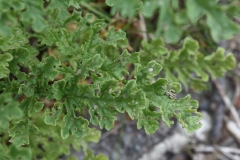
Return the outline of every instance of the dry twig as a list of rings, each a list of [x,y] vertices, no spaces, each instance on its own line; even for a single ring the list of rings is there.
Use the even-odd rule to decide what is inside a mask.
[[[194,147],[195,152],[212,152],[219,151],[227,157],[233,160],[238,160],[240,159],[239,155],[240,157],[240,150],[235,148],[228,147],[218,146],[208,146],[200,145],[202,146],[198,146]],[[237,154],[238,155],[233,155],[233,154]]]
[[[142,33],[142,35],[143,39],[147,41],[148,39],[147,31],[146,26],[146,24],[143,16],[142,13],[139,13],[140,22],[140,26]]]
[[[226,106],[230,111],[234,119],[234,120],[239,128],[240,128],[240,119],[237,111],[233,104],[231,102],[229,98],[224,91],[220,86],[216,80],[213,80],[213,82],[218,90],[221,96],[221,97],[223,100]]]
[[[218,146],[217,145],[213,147],[213,146],[200,145],[195,147],[194,148],[195,152],[213,152],[217,149],[215,148],[220,149],[222,150],[220,151],[228,152],[233,154],[237,154],[240,155],[240,149],[230,147]]]
[[[240,143],[240,128],[238,128],[236,123],[230,120],[226,117],[224,119],[226,123],[226,126],[230,133],[237,139],[238,143]]]

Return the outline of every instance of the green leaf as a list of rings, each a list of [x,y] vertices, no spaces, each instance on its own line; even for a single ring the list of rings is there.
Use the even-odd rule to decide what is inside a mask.
[[[84,62],[78,65],[79,69],[77,71],[75,75],[83,79],[85,79],[88,75],[89,73],[87,72],[91,71],[95,72],[94,71],[97,69],[101,67],[103,63],[103,59],[102,59],[100,54],[97,54],[90,58],[85,60]]]
[[[3,160],[7,159],[7,153],[2,144],[0,144],[0,157],[2,157],[2,159],[5,159]]]
[[[175,115],[182,126],[184,128],[190,133],[200,128],[203,125],[198,121],[200,121],[202,117],[200,113],[197,112],[198,104],[198,102],[194,100],[190,100],[190,95],[189,95],[184,98],[179,99],[175,105],[171,105],[173,106],[175,111]],[[163,111],[164,113],[164,110]]]
[[[33,113],[38,112],[43,108],[44,104],[43,102],[38,102],[36,98],[32,95],[30,95],[32,96],[25,99],[21,102],[19,106],[24,112],[25,113],[30,117],[31,117]]]
[[[70,0],[69,2],[69,6],[72,6],[76,8],[77,9],[79,9],[80,8],[79,3],[82,1],[76,0]]]
[[[88,123],[89,124],[87,120],[81,117],[76,117],[69,113],[64,117],[63,122],[64,120],[64,125],[61,130],[61,135],[63,139],[66,139],[70,134],[70,133],[78,138],[81,138],[87,135],[90,130],[88,127]]]
[[[158,63],[154,61],[150,61],[138,74],[138,80],[141,80],[145,82],[141,82],[144,83],[145,83],[146,80],[147,82],[147,77],[148,79],[150,75],[151,79],[152,77],[157,76],[162,69],[162,66]]]
[[[6,13],[1,13],[0,16],[0,27],[1,25],[0,31],[0,35],[3,36],[9,36],[11,32],[10,29],[9,25],[8,27],[9,20],[11,23],[12,19],[14,20],[12,16]]]
[[[111,81],[107,81],[103,83],[98,96],[92,98],[96,99],[93,101],[90,99],[86,99],[85,102],[87,104],[92,108],[89,109],[89,113],[91,117],[89,121],[95,125],[99,125],[101,129],[102,128],[106,128],[108,130],[110,130],[112,127],[113,129],[114,121],[117,119],[116,116],[117,113],[114,107],[112,107],[112,104],[106,102],[111,102],[112,99],[113,101],[113,96],[115,96],[111,94],[118,88],[118,81],[112,80]]]
[[[8,63],[10,61],[13,59],[12,55],[8,53],[4,53],[6,54],[0,54],[0,79],[4,77],[7,77],[10,72],[8,68],[5,66],[9,66]]]
[[[68,7],[71,1],[69,3],[69,0],[68,1],[58,0],[51,0],[51,3],[49,4],[47,9],[53,11],[51,12],[55,12],[55,14],[53,14],[55,19],[58,20],[63,21],[67,19],[70,15],[68,11],[67,10]],[[74,4],[75,6],[75,3]]]
[[[4,50],[2,51],[14,50],[19,48],[24,45],[28,42],[28,40],[24,34],[23,36],[23,32],[22,30],[18,28],[15,28],[11,30],[12,34],[8,36],[5,36],[1,37],[0,35],[0,49]]]
[[[25,2],[24,1],[20,1],[14,0],[12,3],[10,2],[15,11],[19,11],[23,10],[25,6]]]
[[[150,42],[148,44],[148,42],[143,40],[141,43],[143,50],[140,51],[141,61],[141,63],[146,64],[151,61],[154,60],[161,62],[161,59],[164,59],[168,52],[168,50],[165,46],[163,39],[155,39]],[[152,54],[149,54],[150,53]]]
[[[216,1],[201,0],[197,0],[193,1],[189,0],[187,2],[187,11],[191,21],[196,23],[196,19],[203,14],[207,15],[207,20],[206,22],[209,27],[211,31],[211,35],[214,41],[218,42],[222,39],[228,39],[234,35],[239,33],[240,32],[240,28],[237,24],[232,21],[232,17],[228,17],[224,10],[218,5]],[[218,18],[221,17],[221,19]]]
[[[116,108],[119,112],[126,111],[133,120],[135,116],[136,118],[136,113],[140,110],[145,108],[146,101],[144,92],[142,90],[138,90],[137,87],[136,81],[132,80],[130,80],[125,86],[125,87],[120,90],[121,92],[118,97],[114,98],[110,103],[110,105],[115,106]]]
[[[44,121],[46,124],[56,126],[56,122],[59,118],[63,110],[63,108],[62,103],[56,102],[53,107],[52,106],[51,112],[47,111],[45,113],[45,117]]]
[[[226,51],[222,48],[218,48],[218,50],[214,53],[208,56],[204,57],[205,65],[199,64],[203,66],[203,68],[207,70],[213,78],[216,78],[225,75],[223,74],[229,70],[233,69],[236,65],[236,60],[233,55],[234,54],[227,54],[225,57],[224,52]],[[201,63],[200,61],[199,63]]]
[[[11,73],[18,78],[18,81],[21,82],[27,79],[30,80],[30,77],[25,73],[21,71],[20,70],[20,66],[29,67],[29,61],[33,61],[32,59],[34,56],[34,54],[31,55],[28,49],[24,48],[20,48],[13,50],[11,53],[13,57],[12,61],[9,62],[9,67],[8,67]]]
[[[201,19],[202,14],[203,16],[204,11],[201,7],[197,6],[195,1],[187,0],[186,2],[187,10],[187,14],[192,23],[198,22],[197,21],[200,17]]]
[[[70,156],[70,158],[69,156],[67,160],[77,160],[79,159],[75,156]]]
[[[111,7],[115,5],[115,1],[117,0],[106,0],[105,2],[108,6],[112,6]]]
[[[11,145],[9,149],[9,152],[8,152],[10,159],[24,159],[28,160],[26,159],[31,159],[32,157],[32,153],[30,149],[28,148],[18,147],[14,145]]]
[[[122,113],[126,111],[132,119],[136,118],[139,111],[145,108],[146,98],[145,100],[145,95],[142,90],[137,89],[136,81],[132,80],[127,83],[124,87],[120,87],[118,81],[112,81],[114,80],[110,81],[106,81],[103,85],[102,83],[101,89],[99,94],[99,98],[96,97],[94,101],[87,101],[87,102],[91,107],[90,111],[89,112],[91,116],[91,122],[96,125],[98,124],[102,129],[103,127],[108,130],[112,128],[115,120],[117,119],[116,116],[117,111]],[[101,116],[99,117],[99,119],[97,115]]]
[[[44,17],[46,14],[43,9],[43,1],[35,1],[27,0],[26,3],[26,9],[21,15],[21,20],[26,23],[27,23],[31,22],[33,30],[37,32],[40,32],[47,27],[47,25],[46,21]]]
[[[119,58],[115,59],[114,62],[110,61],[107,59],[105,59],[101,68],[102,70],[106,72],[110,75],[119,80],[122,80],[124,78],[123,75],[124,74],[129,74],[127,69],[126,68],[126,64],[131,62],[134,63],[138,63],[139,61],[139,56],[138,58],[139,53],[137,53],[129,54],[127,50],[124,50],[122,54],[121,54]]]
[[[68,80],[73,76],[75,72],[74,71],[71,67],[62,66],[59,68],[57,68],[57,72],[58,70],[59,74],[63,74],[64,75],[64,79],[67,80]]]
[[[180,39],[182,35],[182,31],[177,27],[173,25],[171,25],[164,33],[163,35],[165,40],[167,43],[171,43],[178,42]]]
[[[205,88],[204,82],[208,81],[210,75],[215,78],[222,76],[225,72],[234,68],[236,61],[232,54],[228,54],[227,56],[224,56],[224,49],[219,49],[214,53],[210,55],[204,57],[204,55],[198,51],[199,47],[198,42],[190,38],[186,38],[183,45],[182,49],[174,51],[168,51],[164,48],[164,44],[159,41],[155,40],[150,43],[143,42],[143,50],[141,50],[142,63],[146,63],[145,57],[151,53],[151,52],[155,53],[150,58],[154,59],[163,66],[163,70],[165,73],[167,79],[172,82],[181,82],[186,88],[190,87],[196,90]],[[161,45],[159,52],[154,48],[156,44]],[[173,73],[178,73],[176,74]]]
[[[139,129],[143,128],[141,127],[144,126],[144,128],[147,134],[152,134],[156,132],[156,131],[159,127],[159,123],[156,119],[155,121],[155,117],[157,120],[160,116],[161,118],[161,114],[159,114],[156,112],[152,112],[144,111],[144,114],[142,114],[146,116],[146,119],[145,117],[138,120],[137,124],[137,128]]]
[[[38,131],[38,129],[35,125],[27,123],[28,122],[21,121],[20,122],[15,124],[14,127],[9,130],[9,134],[12,138],[9,141],[13,143],[14,145],[18,146],[22,145],[29,144],[29,139],[30,133],[35,133],[35,135]]]
[[[160,38],[163,34],[163,36],[167,42],[172,43],[179,41],[181,36],[182,32],[180,28],[176,23],[175,20],[175,16],[173,8],[172,9],[170,1],[166,0],[163,0],[161,4],[161,7],[159,12],[159,16],[157,24],[157,28],[155,34],[157,38]]]
[[[72,144],[74,149],[77,151],[81,150],[80,149],[81,146],[84,153],[85,154],[86,154],[89,148],[88,143],[92,142],[97,143],[99,140],[101,136],[101,131],[98,130],[94,128],[91,128],[91,129],[87,135],[79,140],[77,140],[79,139],[75,140],[80,142],[79,145],[76,143],[74,143]]]
[[[33,74],[38,78],[36,79],[44,81],[49,80],[53,80],[58,74],[58,73],[57,69],[54,69],[60,65],[60,62],[59,61],[55,59],[55,57],[51,55],[51,56],[48,57],[43,60],[44,61],[38,64],[34,64],[31,68],[32,70],[32,74]]]
[[[16,119],[17,119],[21,118],[23,114],[22,113],[21,109],[18,107],[18,103],[13,101],[11,95],[6,93],[2,93],[0,96],[0,112],[0,130],[4,130],[8,129],[9,125],[9,121]]]
[[[155,112],[155,108],[152,112],[149,107],[149,109],[147,113],[146,111],[143,115],[145,122],[140,121],[138,125],[138,129],[139,128],[143,125],[147,133],[154,133],[158,127],[157,128],[158,122],[155,120],[159,119],[156,116],[159,112],[161,116],[160,116],[163,121],[169,126],[173,124],[173,120],[172,122],[169,118],[176,117],[178,120],[187,131],[188,132],[192,132],[201,127],[201,123],[199,122],[201,119],[201,114],[197,112],[198,104],[198,102],[190,99],[190,95],[187,96],[178,100],[173,99],[171,98],[166,94],[168,90],[166,84],[167,86],[168,81],[165,79],[158,79],[157,81],[151,84],[147,85],[145,85],[143,89],[149,102],[149,106],[154,106],[156,107],[160,110]],[[176,83],[172,83],[169,87],[172,87],[170,89],[174,90],[174,94],[176,94],[181,91],[181,89],[180,84]],[[149,117],[156,117],[154,118],[150,118],[149,120]]]
[[[87,154],[85,155],[84,160],[108,160],[108,159],[105,155],[101,154],[98,154],[95,158],[93,151],[92,150],[88,150]]]
[[[84,143],[88,142],[92,142],[97,143],[99,140],[101,136],[101,131],[98,130],[94,128],[91,128],[90,132],[86,136],[82,138],[82,141],[86,142]]]
[[[56,82],[53,84],[53,90],[54,96],[53,94],[54,98],[56,98],[57,100],[61,100],[65,94],[66,81],[65,80],[61,80]]]
[[[149,18],[153,16],[154,12],[159,6],[159,1],[157,0],[145,0],[142,7],[142,13],[144,17]]]
[[[25,147],[26,148],[21,147],[17,147],[14,145],[12,145],[10,146],[8,151],[6,151],[2,145],[1,143],[0,146],[0,155],[1,159],[5,160],[10,159],[15,159],[13,160],[18,159],[31,159],[32,157],[32,153],[30,149]]]
[[[121,40],[125,40],[126,36],[126,33],[121,30],[116,31],[115,33],[114,28],[115,27],[111,27],[109,31],[107,33],[107,38],[108,36],[107,43],[105,44],[114,45],[112,46],[117,47],[117,41]]]
[[[122,3],[122,0],[116,0],[115,4],[112,8],[111,13],[112,15],[117,13],[119,11],[123,17],[133,17],[135,15],[136,11],[137,10],[141,8],[142,4],[142,2],[138,0],[132,0],[127,2],[129,3]]]

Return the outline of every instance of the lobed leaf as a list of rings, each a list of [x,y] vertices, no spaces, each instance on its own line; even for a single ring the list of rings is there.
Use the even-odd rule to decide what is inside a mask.
[[[26,37],[23,33],[23,31],[19,28],[15,28],[11,30],[12,34],[8,36],[3,36],[1,37],[0,35],[0,49],[2,49],[4,51],[14,50],[19,48],[27,43],[28,43],[28,41]]]
[[[200,0],[185,0],[187,1],[182,3],[186,5],[182,5],[181,6],[182,2],[178,2],[174,0],[164,0],[160,1],[156,0],[143,0],[142,3],[137,0],[133,0],[128,3],[124,3],[120,0],[116,0],[116,2],[111,10],[111,14],[115,14],[118,10],[122,16],[125,17],[127,16],[132,17],[136,15],[136,11],[141,12],[145,18],[149,19],[154,16],[158,15],[157,24],[154,35],[158,38],[163,37],[167,43],[175,43],[179,41],[182,36],[186,31],[186,29],[196,25],[201,20],[205,21],[204,27],[209,27],[211,36],[215,42],[219,42],[219,41],[224,39],[228,39],[232,37],[240,32],[240,28],[237,23],[233,21],[233,17],[240,15],[239,9],[237,7],[238,4],[233,1],[226,5],[220,5],[218,1]],[[202,19],[206,15],[206,20]],[[220,20],[218,16],[222,17]],[[191,22],[191,25],[188,24]],[[111,2],[107,2],[107,4]]]
[[[142,4],[142,2],[138,0],[132,0],[127,3],[122,3],[122,1],[120,0],[116,0],[114,6],[112,7],[111,14],[115,14],[119,11],[123,17],[128,17],[126,16],[133,17],[135,15],[136,11],[137,10],[141,8]],[[106,2],[109,4],[109,1]]]
[[[123,74],[129,74],[128,71],[125,66],[126,66],[127,63],[139,63],[139,56],[138,58],[139,53],[137,53],[129,54],[127,50],[123,50],[125,51],[118,57],[120,58],[115,59],[113,62],[107,59],[105,59],[101,68],[102,70],[106,72],[111,76],[112,76],[116,79],[121,80],[123,79]]]
[[[4,150],[3,146],[2,145],[1,143],[0,145],[0,155],[1,159],[5,160],[10,159],[31,159],[32,155],[31,150],[29,148],[17,147],[14,145],[12,145],[10,146],[8,151]]]
[[[55,57],[51,55],[51,56],[48,57],[43,60],[44,61],[38,64],[33,64],[33,66],[31,66],[32,71],[32,75],[33,73],[37,78],[39,80],[44,81],[48,80],[52,80],[58,75],[58,71],[55,68],[60,65],[60,62],[59,61],[55,59]]]
[[[84,156],[84,160],[108,160],[108,159],[105,155],[101,154],[99,154],[96,156],[95,157],[92,150],[88,150],[88,151],[85,157]]]
[[[0,126],[0,130],[4,130],[8,129],[9,125],[9,121],[21,118],[23,115],[21,110],[18,105],[18,103],[14,101],[9,93],[2,93],[0,96]]]
[[[168,81],[165,79],[158,79],[157,81],[151,84],[146,85],[143,87],[143,91],[145,91],[148,102],[149,107],[148,110],[142,112],[142,120],[141,118],[138,122],[138,128],[144,127],[146,131],[146,133],[154,133],[157,129],[159,124],[157,120],[160,118],[169,126],[173,124],[173,121],[169,120],[173,117],[176,117],[178,120],[182,125],[188,132],[192,132],[197,129],[201,128],[201,123],[199,122],[201,119],[201,114],[197,112],[198,102],[190,99],[190,96],[187,96],[178,100],[173,99],[167,96],[166,94],[168,90],[167,87]],[[176,94],[181,91],[180,84],[176,83],[174,85],[174,83],[170,85],[170,89],[174,90],[175,95]],[[156,110],[155,107],[159,109]]]
[[[7,77],[10,72],[8,68],[5,66],[9,66],[8,62],[12,60],[13,58],[11,54],[7,53],[3,54],[0,54],[0,79],[4,77]]]
[[[110,6],[114,6],[116,0],[106,0],[106,2],[105,3]]]
[[[69,113],[65,116],[63,122],[64,120],[64,125],[61,130],[61,135],[63,139],[65,139],[69,136],[70,132],[71,134],[76,136],[77,138],[81,138],[87,135],[90,130],[88,127],[89,124],[87,120],[81,117],[76,117]]]
[[[63,110],[63,107],[61,103],[57,102],[56,102],[52,108],[50,114],[49,112],[45,112],[45,117],[44,121],[46,124],[56,126],[56,122],[59,118]]]
[[[210,74],[213,79],[224,75],[225,72],[234,68],[236,61],[232,54],[224,55],[224,49],[218,49],[215,53],[205,56],[198,51],[199,47],[198,42],[190,38],[186,38],[183,45],[182,49],[174,51],[167,51],[162,41],[160,40],[154,40],[149,43],[143,42],[143,48],[141,52],[142,63],[145,63],[145,57],[148,57],[150,59],[154,59],[162,65],[167,79],[173,82],[181,82],[186,88],[190,87],[196,90],[204,89],[205,87],[204,82],[208,81]],[[162,47],[157,47],[163,49],[157,50],[155,48],[156,44],[157,45]],[[146,56],[150,53],[154,53],[150,56]]]
[[[29,137],[31,132],[32,134],[32,132],[36,134],[38,132],[38,128],[35,125],[27,123],[28,122],[21,121],[17,123],[16,123],[13,128],[12,127],[9,131],[9,135],[12,137],[9,141],[13,143],[14,145],[18,146],[22,145],[29,144]]]
[[[234,35],[240,32],[240,29],[238,25],[231,20],[217,4],[215,1],[202,0],[198,0],[194,1],[188,0],[187,3],[187,12],[192,22],[196,21],[196,19],[200,16],[201,18],[202,14],[205,14],[207,16],[207,20],[206,22],[209,27],[211,31],[211,35],[214,40],[214,41],[218,42],[222,39],[228,39]],[[217,18],[221,15],[221,19]]]
[[[36,112],[38,112],[43,108],[44,104],[43,102],[38,102],[36,98],[33,95],[33,91],[29,91],[31,92],[29,96],[28,94],[29,97],[25,99],[21,102],[19,106],[24,112],[25,113],[30,117]]]
[[[17,147],[15,145],[11,145],[9,149],[9,150],[8,154],[10,159],[31,159],[32,155],[32,153],[30,149],[29,148]]]
[[[26,9],[21,15],[21,20],[26,23],[27,23],[31,22],[33,30],[37,32],[40,32],[47,27],[46,19],[45,21],[44,17],[46,14],[43,9],[43,1],[35,1],[27,0],[25,6],[26,4]]]
[[[106,44],[113,45],[115,47],[117,47],[117,41],[121,40],[125,40],[126,38],[126,33],[121,30],[119,30],[115,32],[114,31],[114,27],[111,27],[109,31],[107,32],[107,36],[108,38]]]

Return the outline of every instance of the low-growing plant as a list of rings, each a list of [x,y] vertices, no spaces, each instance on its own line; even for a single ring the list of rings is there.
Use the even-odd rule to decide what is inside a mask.
[[[227,71],[232,69],[235,65],[235,60],[232,54],[224,55],[224,49],[219,49],[215,53],[205,56],[200,53],[198,43],[190,38],[185,38],[182,49],[176,50],[169,50],[165,47],[162,39],[155,39],[149,42],[143,41],[139,52],[129,52],[127,34],[121,30],[117,30],[107,24],[104,19],[99,19],[94,15],[82,10],[81,7],[89,4],[82,0],[41,0],[37,1],[27,0],[20,1],[16,0],[0,0],[0,7],[0,105],[0,158],[5,159],[57,159],[61,156],[70,154],[71,145],[76,151],[82,149],[85,155],[85,159],[108,159],[103,155],[95,155],[88,147],[88,142],[97,142],[100,136],[100,131],[96,130],[94,126],[109,130],[114,127],[114,123],[119,113],[127,113],[131,119],[137,120],[137,129],[144,128],[147,134],[153,134],[159,127],[159,121],[163,121],[170,127],[173,123],[174,116],[187,132],[193,132],[201,127],[201,114],[197,112],[198,102],[191,99],[190,95],[181,98],[177,95],[181,90],[181,83],[196,90],[203,89],[210,76],[214,78],[221,76]],[[126,9],[129,15],[130,9],[121,6],[118,0],[112,9],[112,13],[118,11],[120,6],[122,15]],[[139,8],[133,0],[128,7]],[[115,0],[106,0],[107,5],[114,5]]]

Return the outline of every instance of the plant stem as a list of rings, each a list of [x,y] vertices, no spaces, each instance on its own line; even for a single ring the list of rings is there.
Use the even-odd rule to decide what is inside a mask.
[[[85,2],[81,2],[81,5],[88,9],[89,10],[97,15],[98,15],[102,18],[103,18],[108,21],[111,21],[111,17],[110,19],[108,16],[94,8],[87,3]]]

